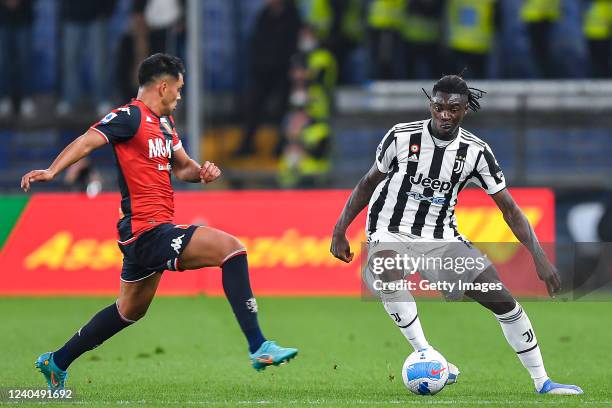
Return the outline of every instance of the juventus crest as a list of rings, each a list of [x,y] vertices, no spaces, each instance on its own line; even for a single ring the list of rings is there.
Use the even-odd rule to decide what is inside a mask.
[[[465,156],[461,155],[458,155],[455,159],[453,170],[453,173],[456,173],[461,174],[463,170],[465,162]]]

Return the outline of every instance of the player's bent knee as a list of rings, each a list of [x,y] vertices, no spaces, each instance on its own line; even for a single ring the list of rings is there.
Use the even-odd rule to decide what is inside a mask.
[[[229,236],[227,240],[224,244],[224,249],[221,261],[218,264],[222,265],[230,259],[236,256],[242,255],[247,253],[245,245],[239,240],[233,236]]]
[[[134,305],[122,306],[121,303],[118,303],[118,311],[122,319],[129,322],[135,322],[143,318],[146,314],[148,309],[148,305]]]
[[[233,252],[238,251],[242,251],[246,252],[246,248],[245,246],[240,240],[233,236],[230,236],[229,245],[230,251]]]
[[[122,318],[127,321],[134,322],[135,322],[143,318],[146,314],[147,310],[145,309],[143,310],[128,310],[124,312],[121,313]]]
[[[380,294],[381,300],[386,303],[399,302],[414,302],[414,298],[410,292],[407,288],[400,288],[395,290],[381,291]]]
[[[404,270],[398,267],[393,260],[401,254],[393,250],[383,250],[375,253],[371,256],[368,262],[368,270],[378,279],[384,282],[395,282],[403,279],[405,274]]]
[[[396,261],[397,257],[402,255],[394,250],[385,249],[383,250],[378,250],[369,257],[368,264],[363,273],[364,282],[371,293],[376,296],[380,297],[383,302],[408,302],[414,300],[404,279],[406,272]]]

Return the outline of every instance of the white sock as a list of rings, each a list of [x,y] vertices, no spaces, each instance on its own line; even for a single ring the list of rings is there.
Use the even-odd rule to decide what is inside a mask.
[[[527,369],[534,382],[536,389],[540,390],[545,381],[549,378],[546,372],[541,354],[533,328],[527,315],[522,308],[517,302],[513,310],[507,313],[500,315],[495,315],[500,323],[503,332],[509,344],[516,353],[523,366]]]
[[[402,333],[413,347],[415,351],[429,347],[429,345],[424,335],[417,313],[417,307],[413,297],[408,291],[398,291],[391,293],[381,293],[383,305],[387,312],[394,321]]]

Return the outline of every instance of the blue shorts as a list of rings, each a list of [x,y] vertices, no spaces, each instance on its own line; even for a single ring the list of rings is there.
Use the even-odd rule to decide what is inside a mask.
[[[191,239],[198,225],[178,225],[166,223],[145,232],[133,241],[125,244],[119,243],[119,247],[124,256],[121,277],[121,281],[131,282],[142,280],[156,273],[166,270],[176,271],[181,270],[178,264],[178,258]]]

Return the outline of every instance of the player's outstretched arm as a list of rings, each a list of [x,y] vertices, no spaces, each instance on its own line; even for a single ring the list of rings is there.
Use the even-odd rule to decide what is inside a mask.
[[[335,257],[345,262],[350,262],[353,258],[353,253],[350,252],[350,246],[346,236],[346,231],[348,227],[359,213],[365,208],[378,184],[386,177],[385,173],[380,172],[375,162],[369,171],[362,178],[352,192],[334,228],[330,251]]]
[[[215,164],[207,161],[201,166],[196,162],[190,158],[184,149],[181,148],[174,152],[172,164],[173,173],[179,180],[196,183],[209,183],[220,177],[221,171]]]
[[[24,175],[21,180],[21,188],[27,192],[30,188],[30,184],[34,182],[45,182],[53,180],[55,176],[68,167],[88,155],[94,150],[106,144],[106,140],[96,131],[89,129],[86,133],[78,137],[65,148],[56,158],[48,169],[40,170],[33,170]]]
[[[519,241],[529,250],[533,258],[539,278],[545,282],[549,295],[553,298],[560,289],[560,281],[558,273],[555,267],[549,260],[542,248],[532,227],[528,220],[509,192],[505,189],[491,196],[503,214],[505,221]]]

